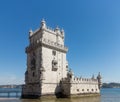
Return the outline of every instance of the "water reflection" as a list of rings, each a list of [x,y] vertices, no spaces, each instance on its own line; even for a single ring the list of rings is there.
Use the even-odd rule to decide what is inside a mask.
[[[69,98],[59,99],[54,99],[56,98],[52,99],[31,99],[33,100],[29,99],[20,99],[21,101],[19,102],[101,102],[100,99],[100,97],[98,96],[96,97],[87,97],[79,98],[75,98],[67,99]],[[17,100],[17,102],[18,102],[18,101]]]

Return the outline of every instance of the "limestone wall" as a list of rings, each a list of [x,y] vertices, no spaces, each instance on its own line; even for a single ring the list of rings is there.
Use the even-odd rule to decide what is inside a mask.
[[[71,94],[75,94],[88,93],[99,93],[100,91],[98,87],[98,80],[96,79],[88,78],[90,79],[86,78],[80,78],[74,77],[73,79],[72,77],[71,84]]]
[[[41,95],[48,95],[46,94],[52,95],[56,95],[54,94],[60,92],[60,87],[58,83],[43,83],[41,88],[42,90],[41,91]]]
[[[37,42],[37,40],[42,38],[42,35],[43,33],[39,28],[36,33],[35,31],[32,36],[29,37],[30,43],[31,44],[33,44]]]
[[[37,48],[39,49],[35,49],[35,50],[30,52],[30,53],[27,54],[27,78],[26,79],[27,83],[35,83],[39,82],[40,74],[40,70],[39,72],[40,68],[40,63],[41,65],[40,61],[41,63],[40,59],[41,61],[41,56],[40,52],[41,48]],[[35,66],[36,67],[32,68],[31,61],[33,58],[34,57],[35,57]],[[35,54],[33,57],[33,53],[35,53]]]
[[[44,31],[43,36],[44,39],[47,39],[54,42],[57,42],[56,34],[55,33],[51,33]]]
[[[23,86],[22,87],[22,94],[27,95],[40,95],[41,94],[41,90],[39,85],[37,84],[31,85],[33,84],[28,84]]]

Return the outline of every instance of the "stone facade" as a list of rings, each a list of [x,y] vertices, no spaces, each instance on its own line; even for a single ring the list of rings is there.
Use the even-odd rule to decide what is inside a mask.
[[[49,95],[60,97],[70,97],[71,95],[80,94],[96,93],[99,94],[100,92],[101,83],[101,79],[100,72],[97,78],[95,78],[93,77],[88,79],[84,78],[80,78],[74,77],[74,76],[73,72],[69,69],[68,63],[66,59],[66,54],[68,50],[68,49],[64,44],[64,39],[65,33],[64,35],[64,30],[60,30],[57,26],[55,30],[49,29],[46,25],[46,23],[43,19],[41,22],[41,27],[37,30],[33,32],[31,29],[29,32],[29,41],[30,43],[28,47],[26,47],[27,61],[27,69],[25,73],[25,85],[23,85],[22,93],[22,97],[25,98],[30,98],[32,97],[36,98],[44,96]]]

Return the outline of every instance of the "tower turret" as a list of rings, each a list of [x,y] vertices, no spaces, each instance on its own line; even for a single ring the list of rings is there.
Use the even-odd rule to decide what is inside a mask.
[[[55,28],[55,32],[58,34],[60,34],[60,28],[58,26]]]
[[[44,19],[42,19],[41,24],[41,29],[45,29],[46,27],[46,23]]]
[[[70,68],[67,74],[67,76],[70,80],[72,78],[74,74]]]
[[[97,77],[98,81],[99,90],[102,86],[102,78],[100,74],[100,72],[99,72]]]
[[[31,28],[29,31],[29,36],[32,36],[33,32]]]
[[[63,40],[64,38],[64,30],[62,28],[61,33]]]

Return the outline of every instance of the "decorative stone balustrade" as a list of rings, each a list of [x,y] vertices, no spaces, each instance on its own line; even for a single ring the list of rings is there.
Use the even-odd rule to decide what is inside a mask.
[[[40,45],[46,46],[51,48],[65,52],[69,51],[68,50],[68,48],[63,45],[60,44],[49,40],[47,39],[41,39],[37,40],[34,44],[30,44],[27,48],[26,46],[26,52],[28,52],[33,49],[34,49]]]
[[[58,49],[62,50],[66,52],[68,51],[68,48],[63,45],[60,44],[49,40],[47,39],[42,39],[42,43],[48,45],[48,46],[52,46]]]

